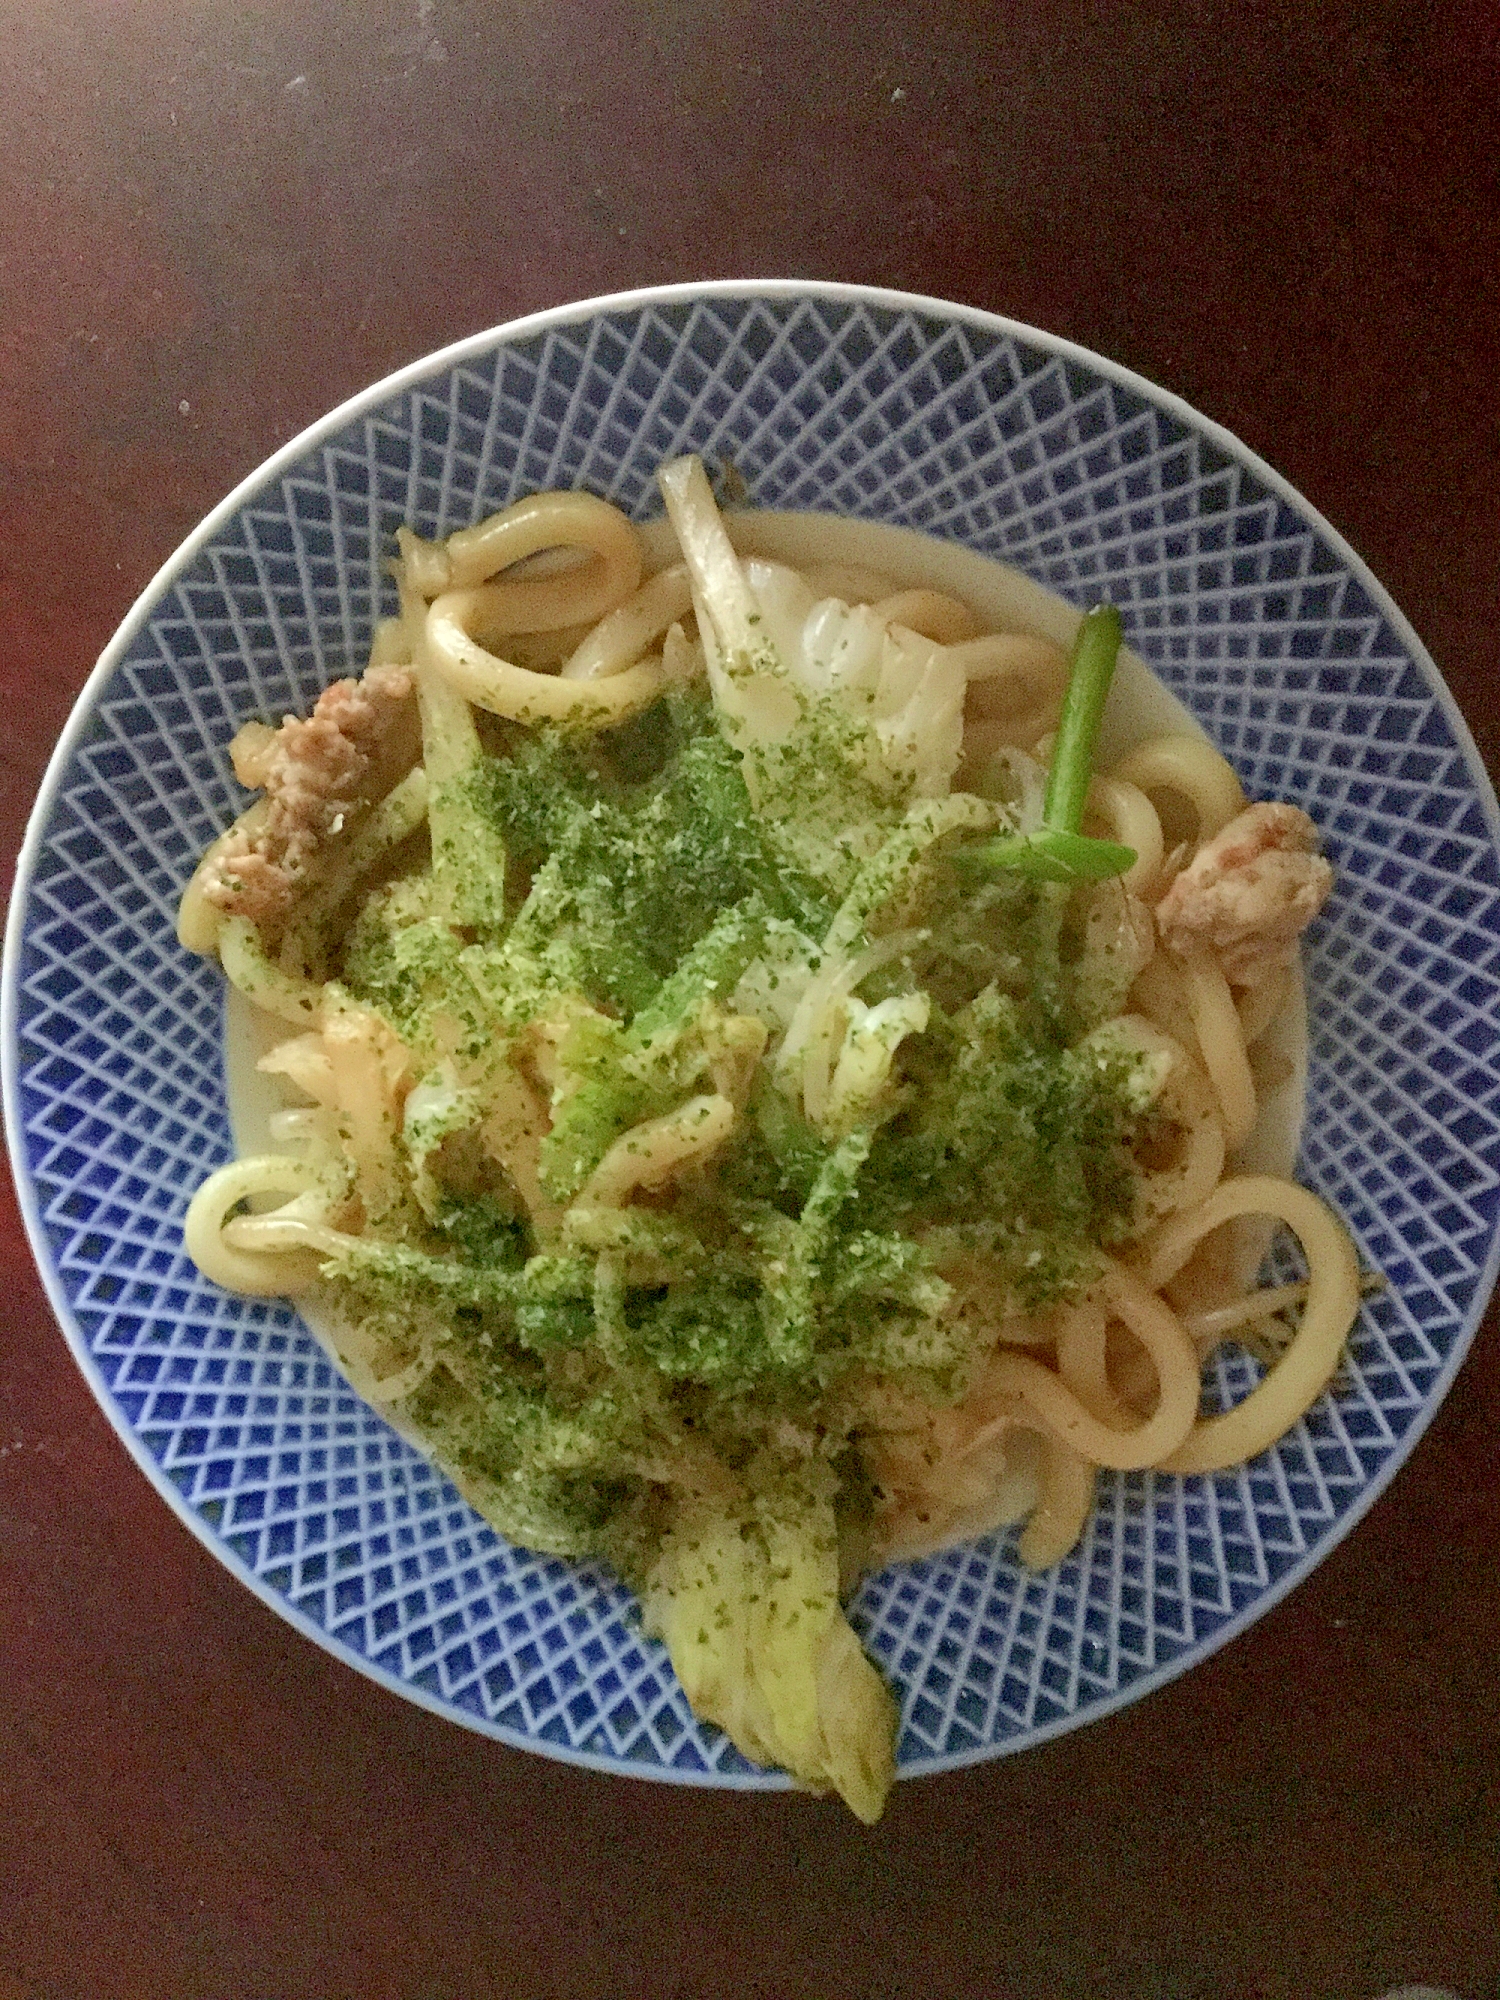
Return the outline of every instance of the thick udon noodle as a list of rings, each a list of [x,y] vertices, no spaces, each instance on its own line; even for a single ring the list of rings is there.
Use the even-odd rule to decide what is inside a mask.
[[[1019,1546],[1027,1563],[1046,1567],[1072,1548],[1087,1521],[1099,1468],[1209,1472],[1261,1453],[1297,1420],[1327,1385],[1358,1304],[1358,1269],[1346,1235],[1321,1202],[1289,1180],[1306,1072],[1300,971],[1234,990],[1207,949],[1180,958],[1150,948],[1115,1032],[1162,1068],[1162,1099],[1184,1135],[1176,1155],[1142,1178],[1142,1227],[1102,1262],[1102,1276],[1076,1301],[1022,1319],[975,1276],[966,1303],[992,1315],[993,1342],[958,1404],[934,1408],[894,1384],[872,1398],[863,1450],[884,1502],[872,1559],[909,1558],[1029,1515]],[[668,678],[690,672],[692,596],[666,522],[637,533],[588,496],[542,496],[437,546],[403,538],[403,619],[378,635],[374,659],[418,662],[423,761],[391,775],[383,799],[341,838],[306,892],[303,912],[326,915],[424,819],[431,788],[461,761],[473,728],[470,705],[519,721],[605,727],[651,700]],[[379,1160],[381,1051],[356,1027],[317,1050],[304,1037],[320,1020],[321,991],[300,955],[295,914],[273,958],[244,918],[226,917],[202,897],[203,870],[183,903],[183,942],[219,953],[236,991],[230,1015],[228,1072],[241,1160],[210,1178],[189,1212],[186,1244],[203,1272],[232,1289],[302,1296],[309,1320],[358,1390],[402,1424],[400,1404],[430,1364],[420,1355],[391,1371],[313,1288],[320,1258],[341,1241],[313,1171],[290,1157],[307,1114],[280,1109],[255,1061],[295,1030],[273,1067],[315,1101],[353,1103],[354,1157]],[[728,523],[737,549],[801,568],[817,593],[861,603],[963,655],[969,681],[959,782],[985,758],[1033,750],[1058,692],[1046,649],[1069,641],[1078,613],[1012,570],[914,535],[817,516],[745,515]],[[1137,659],[1122,657],[1091,804],[1100,827],[1138,850],[1125,890],[1144,899],[1245,804],[1235,774]],[[738,1111],[721,1091],[634,1132],[596,1168],[587,1194],[596,1212],[620,1211],[719,1144]],[[827,1021],[869,967],[832,951],[777,1057],[813,1114],[839,1086]],[[1199,1415],[1203,1368],[1222,1339],[1259,1338],[1288,1309],[1301,1314],[1256,1388],[1230,1412]],[[1306,1282],[1257,1291],[1254,1278],[1276,1224],[1300,1240]],[[494,1143],[544,1231],[555,1226],[514,1119]]]

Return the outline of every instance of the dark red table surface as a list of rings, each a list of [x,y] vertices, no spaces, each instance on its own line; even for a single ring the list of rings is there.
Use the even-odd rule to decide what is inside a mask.
[[[1493,769],[1499,744],[1497,448],[1500,444],[1500,40],[1493,1],[1151,0],[781,0],[7,0],[0,8],[0,604],[0,852],[13,854],[48,751],[94,658],[148,576],[232,482],[346,394],[443,342],[535,308],[646,282],[707,276],[808,275],[902,286],[991,308],[1092,346],[1180,393],[1277,465],[1364,553],[1434,651]],[[1103,1996],[1105,2000],[1359,2000],[1418,1978],[1485,2000],[1500,1994],[1499,1345],[1493,1314],[1444,1408],[1388,1496],[1294,1596],[1202,1668],[1123,1713],[1026,1755],[901,1787],[873,1833],[827,1801],[693,1792],[576,1771],[467,1734],[366,1682],[280,1622],[211,1559],[134,1469],[77,1374],[41,1291],[8,1191],[0,1226],[0,1998],[697,2000],[697,1996]]]

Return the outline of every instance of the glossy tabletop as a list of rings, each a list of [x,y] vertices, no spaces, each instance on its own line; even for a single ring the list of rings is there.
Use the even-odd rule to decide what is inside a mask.
[[[374,378],[451,339],[552,303],[664,280],[779,275],[867,281],[984,306],[1095,348],[1187,398],[1283,471],[1371,563],[1438,660],[1493,772],[1499,763],[1500,27],[1492,2],[1127,0],[781,0],[132,0],[0,0],[0,617],[0,847],[7,873],[49,750],[93,661],[144,582],[217,498],[302,425]],[[1019,1757],[901,1786],[873,1833],[828,1800],[683,1790],[567,1768],[465,1732],[360,1678],[279,1621],[201,1548],[132,1465],[82,1382],[44,1298],[8,1187],[0,1211],[0,2000],[479,2000],[857,1999],[1363,2000],[1418,1979],[1482,2000],[1500,1997],[1500,1328],[1492,1311],[1446,1405],[1389,1493],[1293,1596],[1205,1665],[1123,1712]]]

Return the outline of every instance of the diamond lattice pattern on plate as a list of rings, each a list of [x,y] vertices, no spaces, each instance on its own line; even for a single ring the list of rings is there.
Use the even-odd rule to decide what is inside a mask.
[[[47,1254],[110,1413],[227,1561],[333,1650],[462,1721],[566,1755],[718,1782],[773,1783],[692,1718],[626,1594],[607,1576],[511,1550],[340,1381],[286,1308],[219,1295],[184,1259],[178,1233],[190,1191],[225,1156],[218,978],[174,946],[174,906],[198,853],[239,806],[225,748],[240,720],[305,708],[320,685],[362,662],[373,619],[392,606],[382,566],[398,523],[443,534],[536,487],[586,485],[642,517],[655,511],[654,466],[686,448],[739,473],[757,505],[844,512],[964,541],[1082,603],[1107,593],[1123,606],[1131,638],[1235,762],[1252,794],[1295,797],[1321,821],[1340,886],[1310,945],[1314,1076],[1302,1171],[1339,1206],[1391,1287],[1368,1307],[1335,1392],[1263,1460],[1210,1479],[1108,1479],[1083,1544],[1051,1575],[1026,1576],[1003,1537],[868,1580],[855,1619],[903,1693],[902,1764],[930,1768],[1032,1741],[1175,1672],[1303,1570],[1390,1468],[1451,1367],[1481,1303],[1496,1233],[1500,1098],[1494,1043],[1499,878],[1486,798],[1440,694],[1404,645],[1376,591],[1297,509],[1186,418],[1077,361],[1002,332],[869,304],[723,297],[610,312],[466,358],[367,411],[260,490],[154,605],[100,697],[60,779],[30,889],[17,980],[22,1137]],[[1229,1353],[1217,1393],[1243,1392],[1253,1366]]]

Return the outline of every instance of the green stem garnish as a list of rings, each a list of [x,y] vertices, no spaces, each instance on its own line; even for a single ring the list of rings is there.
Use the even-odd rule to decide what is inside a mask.
[[[1039,879],[1070,883],[1108,879],[1123,873],[1136,862],[1136,851],[1120,843],[1084,836],[1080,829],[1093,774],[1093,756],[1122,637],[1120,615],[1114,605],[1100,604],[1087,613],[1078,632],[1047,784],[1041,827],[1027,835],[1003,835],[965,850],[954,858],[970,868],[1010,868]]]

